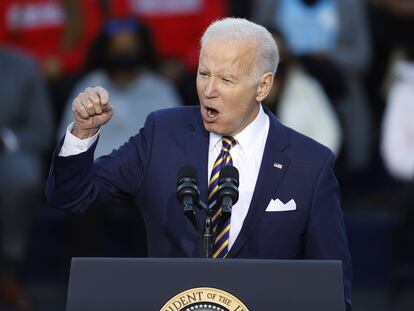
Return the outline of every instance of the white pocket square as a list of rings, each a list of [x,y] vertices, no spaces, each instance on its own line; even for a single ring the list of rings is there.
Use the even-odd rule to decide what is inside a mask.
[[[266,212],[272,212],[287,211],[291,211],[296,210],[296,202],[292,199],[286,203],[284,203],[278,199],[274,200],[272,199],[266,209]]]

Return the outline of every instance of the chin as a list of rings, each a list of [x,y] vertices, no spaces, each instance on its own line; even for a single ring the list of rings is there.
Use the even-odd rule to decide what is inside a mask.
[[[203,122],[204,124],[205,129],[209,132],[211,132],[219,135],[223,135],[223,131],[219,129],[221,128],[215,124],[214,124]]]

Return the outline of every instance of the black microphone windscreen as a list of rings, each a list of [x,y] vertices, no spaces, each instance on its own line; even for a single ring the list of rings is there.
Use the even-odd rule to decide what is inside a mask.
[[[220,170],[219,179],[219,180],[225,178],[234,178],[238,183],[239,181],[239,173],[236,167],[235,167],[231,165],[226,165]]]
[[[195,168],[193,166],[189,165],[184,165],[186,166],[181,167],[179,171],[178,170],[177,179],[178,181],[182,179],[183,178],[191,178],[196,180],[197,182],[197,172]]]

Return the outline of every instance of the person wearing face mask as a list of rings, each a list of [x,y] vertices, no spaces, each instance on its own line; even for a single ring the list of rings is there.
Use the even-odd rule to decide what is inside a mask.
[[[111,92],[111,102],[116,111],[111,123],[105,129],[105,137],[100,138],[100,144],[95,153],[96,158],[109,153],[124,142],[124,138],[132,136],[143,126],[147,115],[155,110],[182,105],[178,94],[170,83],[155,71],[155,55],[147,28],[143,23],[133,18],[110,19],[104,26],[103,30],[92,47],[89,54],[87,67],[89,72],[74,88],[68,102],[59,132],[60,136],[64,134],[67,126],[73,119],[71,108],[72,102],[76,95],[87,87],[100,85]]]
[[[87,63],[87,74],[75,86],[67,104],[60,128],[59,138],[63,136],[69,124],[73,121],[72,102],[79,92],[90,86],[102,85],[111,92],[111,101],[116,111],[112,120],[104,130],[106,135],[100,139],[100,144],[95,153],[96,158],[109,153],[124,143],[125,137],[133,136],[143,125],[148,114],[155,110],[182,105],[178,94],[170,82],[155,71],[156,60],[148,30],[144,24],[133,18],[110,19],[106,24],[90,50]],[[113,210],[97,209],[71,221],[71,235],[70,252],[75,256],[95,256],[104,238],[88,234],[90,232],[105,232],[105,220],[117,217],[133,218],[136,224],[133,235],[138,237],[135,243],[138,253],[145,253],[145,244],[144,231],[141,218],[135,214],[130,215],[131,210],[126,203],[125,208],[116,210],[120,215],[115,216]]]

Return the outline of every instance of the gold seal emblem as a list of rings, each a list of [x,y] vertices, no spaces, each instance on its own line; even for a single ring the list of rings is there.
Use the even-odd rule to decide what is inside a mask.
[[[248,309],[242,302],[232,295],[220,289],[201,287],[187,290],[178,294],[172,298],[162,307],[160,311],[248,311]]]

